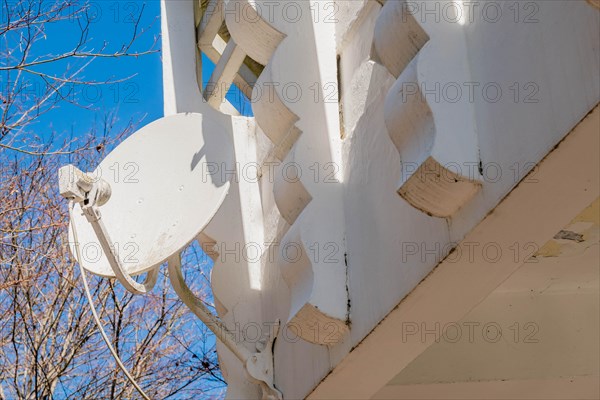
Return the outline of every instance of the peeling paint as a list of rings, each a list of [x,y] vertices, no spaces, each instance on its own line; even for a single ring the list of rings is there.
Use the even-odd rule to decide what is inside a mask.
[[[554,237],[554,239],[561,239],[570,240],[578,242],[584,242],[583,235],[572,231],[564,230],[560,230]]]
[[[533,257],[551,257],[568,256],[581,253],[597,242],[600,235],[600,220],[599,215],[600,197],[579,214],[563,229],[558,232],[551,240],[546,243],[535,253]]]

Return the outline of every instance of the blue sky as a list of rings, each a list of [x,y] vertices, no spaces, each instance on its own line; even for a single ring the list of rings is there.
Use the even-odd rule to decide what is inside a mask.
[[[141,1],[108,1],[89,2],[90,27],[86,50],[108,53],[116,52],[133,37],[136,22],[139,18],[136,39],[131,49],[134,53],[154,49],[158,52],[137,57],[101,58],[94,59],[81,74],[80,79],[100,82],[109,81],[113,83],[102,85],[75,85],[71,93],[78,106],[63,102],[59,107],[37,120],[35,132],[44,137],[50,132],[60,135],[84,135],[94,126],[98,127],[108,113],[116,117],[114,134],[125,128],[130,121],[135,121],[138,128],[163,116],[163,99],[160,30],[160,4],[159,0]],[[38,52],[58,54],[71,50],[78,42],[81,30],[77,20],[48,24],[46,28],[46,39],[36,47]],[[59,76],[68,68],[76,68],[87,60],[69,60],[49,64],[39,69],[45,73]],[[239,109],[241,104],[245,115],[251,114],[249,103],[234,86],[226,97]],[[210,60],[203,56],[203,80],[205,85],[215,67]],[[36,80],[36,85],[46,85]]]
[[[92,126],[99,124],[107,113],[114,113],[117,119],[116,131],[126,126],[130,120],[139,121],[138,127],[160,118],[163,114],[163,103],[161,53],[155,53],[138,57],[98,58],[93,60],[83,71],[80,78],[97,82],[110,81],[114,83],[103,85],[75,85],[72,94],[77,106],[62,101],[59,107],[38,120],[36,131],[44,137],[44,131],[55,131],[58,135],[69,134],[72,130],[75,136],[88,132]],[[150,49],[160,50],[160,1],[102,1],[90,3],[90,27],[86,51],[99,51],[104,47],[103,53],[115,52],[130,41],[133,34],[136,20],[141,16],[138,28],[138,36],[132,47],[132,51],[140,52]],[[37,52],[57,54],[72,49],[78,42],[81,31],[77,20],[57,22],[46,26],[46,39],[37,45]],[[63,62],[48,64],[42,72],[60,76],[68,68],[75,68],[86,61],[82,59],[76,60],[71,59]]]

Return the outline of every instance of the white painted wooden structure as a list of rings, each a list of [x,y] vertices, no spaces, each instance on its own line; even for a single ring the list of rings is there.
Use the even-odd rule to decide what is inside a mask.
[[[194,111],[218,120],[217,114],[229,114],[236,168],[216,166],[232,180],[226,200],[198,238],[215,261],[211,285],[220,317],[250,352],[263,345],[276,319],[283,322],[273,348],[275,385],[286,399],[311,398],[396,398],[402,393],[426,397],[441,391],[435,376],[417,382],[407,367],[419,369],[418,357],[430,347],[431,341],[401,342],[402,323],[457,323],[519,269],[525,259],[506,257],[491,263],[488,250],[512,251],[510,246],[536,242],[541,246],[598,197],[598,110],[572,131],[600,101],[600,12],[587,1],[477,2],[445,1],[428,2],[357,0],[316,1],[222,0],[162,0],[162,14],[165,115]],[[576,388],[562,392],[592,397],[596,388],[586,377],[599,375],[597,367],[551,372],[540,365],[541,376],[523,375],[530,386],[482,385],[459,389],[476,397],[487,390],[540,393],[540,378],[559,388],[562,377],[573,374]],[[230,399],[260,398],[262,392],[247,376],[243,365],[225,346],[217,347]],[[236,83],[251,100],[254,117],[241,117],[224,98],[230,83]],[[217,64],[204,94],[198,83],[199,51]],[[443,261],[453,248],[464,248],[466,243],[477,243],[474,259],[460,256],[458,262]],[[255,77],[245,61],[248,56],[265,68]],[[597,294],[598,270],[591,269],[589,280]],[[497,370],[485,379],[502,382],[503,374]],[[224,23],[230,36],[227,42],[219,33]],[[461,376],[455,376],[443,384],[460,383]]]

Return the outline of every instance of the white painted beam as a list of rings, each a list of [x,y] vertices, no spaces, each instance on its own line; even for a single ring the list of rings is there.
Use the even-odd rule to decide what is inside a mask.
[[[207,45],[212,45],[213,40],[217,35],[224,20],[224,7],[223,0],[211,0],[208,5],[202,17],[198,31],[198,43],[201,48]]]
[[[206,89],[203,95],[206,101],[213,107],[218,108],[224,100],[236,74],[242,65],[247,54],[237,45],[233,39],[230,39],[209,80],[206,85]]]

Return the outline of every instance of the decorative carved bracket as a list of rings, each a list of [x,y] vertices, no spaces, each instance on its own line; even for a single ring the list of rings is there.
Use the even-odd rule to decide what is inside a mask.
[[[449,84],[456,85],[460,82],[469,82],[466,65],[447,64],[444,57],[451,52],[451,60],[462,59],[455,54],[462,54],[466,64],[466,49],[461,26],[457,23],[428,24],[421,25],[412,13],[405,1],[390,1],[385,3],[377,22],[374,38],[375,59],[379,60],[397,80],[389,92],[385,104],[385,120],[390,136],[400,155],[402,166],[402,174],[397,191],[412,206],[432,216],[449,218],[479,191],[481,176],[478,170],[479,161],[477,141],[473,115],[473,106],[463,96],[453,103],[442,97],[444,88]]]

